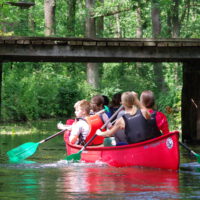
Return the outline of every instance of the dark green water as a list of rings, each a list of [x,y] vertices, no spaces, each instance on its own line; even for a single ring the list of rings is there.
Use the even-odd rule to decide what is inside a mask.
[[[18,164],[8,163],[6,152],[15,147],[27,142],[38,142],[50,135],[35,135],[24,135],[18,136],[4,135],[0,135],[0,200],[10,200],[14,199],[27,200],[34,200],[81,199],[141,199],[150,199],[154,200],[167,199],[200,199],[200,164],[197,163],[195,158],[188,155],[186,151],[181,146],[181,169],[178,171],[173,171],[132,167],[124,168],[116,168],[107,166],[101,163],[92,164],[80,163],[68,163],[62,159],[66,157],[65,150],[65,146],[61,135],[45,143],[40,145],[35,154],[26,162]],[[196,152],[200,152],[200,148],[196,147],[192,147]]]

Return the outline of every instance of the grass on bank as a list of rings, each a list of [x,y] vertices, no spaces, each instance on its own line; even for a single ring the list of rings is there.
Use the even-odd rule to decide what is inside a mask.
[[[59,131],[57,128],[57,123],[60,121],[65,122],[65,119],[44,119],[46,120],[41,120],[25,122],[0,123],[0,134],[9,134],[13,135],[32,134],[38,134],[36,133],[45,134],[51,134],[55,133]]]

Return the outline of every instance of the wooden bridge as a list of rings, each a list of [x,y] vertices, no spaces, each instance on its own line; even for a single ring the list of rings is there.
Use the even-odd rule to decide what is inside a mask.
[[[0,37],[0,61],[3,62],[9,61],[32,62],[134,62],[138,61],[145,62],[182,62],[194,60],[200,60],[200,39],[107,39],[72,38],[39,37]]]
[[[4,62],[16,62],[14,61],[23,62],[182,62],[183,66],[182,114],[182,123],[183,139],[190,140],[200,140],[200,86],[199,82],[200,78],[200,39],[111,39],[107,38],[103,39],[81,38],[67,38],[45,37],[0,37],[0,79],[1,81],[2,67]],[[191,100],[197,104],[194,106]]]

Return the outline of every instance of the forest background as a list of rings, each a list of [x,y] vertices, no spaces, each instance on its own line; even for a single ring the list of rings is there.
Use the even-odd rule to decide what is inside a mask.
[[[72,116],[74,111],[73,106],[76,101],[84,98],[89,100],[93,95],[98,94],[106,95],[111,99],[113,94],[124,91],[133,90],[139,94],[144,90],[153,90],[156,96],[156,104],[158,109],[166,114],[170,123],[170,130],[181,130],[181,100],[182,78],[182,63],[176,63],[78,63],[38,63],[16,62],[8,62],[2,64],[1,109],[1,122],[22,121],[27,121],[63,117],[68,118]],[[10,0],[9,2],[5,0],[1,0],[0,5],[0,36],[36,36],[108,38],[199,38],[200,23],[200,5],[198,0],[105,0],[34,0],[36,1],[27,0],[21,1],[30,5],[26,7],[15,3],[20,1]]]

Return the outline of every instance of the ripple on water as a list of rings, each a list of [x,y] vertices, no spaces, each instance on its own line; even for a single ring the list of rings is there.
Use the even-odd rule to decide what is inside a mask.
[[[193,162],[189,163],[184,163],[180,165],[180,169],[184,171],[185,171],[200,172],[200,163],[196,162]]]

